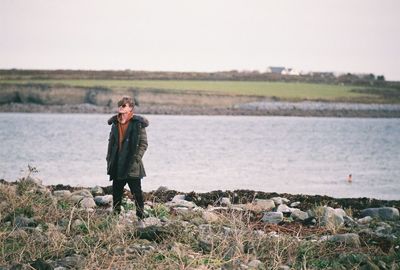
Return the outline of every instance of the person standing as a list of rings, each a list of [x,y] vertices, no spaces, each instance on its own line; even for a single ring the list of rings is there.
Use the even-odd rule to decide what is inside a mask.
[[[114,213],[119,214],[121,210],[121,203],[125,185],[128,184],[129,188],[135,199],[136,213],[139,223],[144,217],[144,205],[143,194],[141,186],[141,181],[146,175],[142,159],[145,152],[148,146],[147,136],[145,128],[149,125],[148,119],[134,114],[134,102],[132,98],[128,96],[123,96],[118,102],[118,114],[113,116],[108,120],[108,124],[111,125],[111,129],[108,142],[107,161],[107,173],[112,181],[113,205]]]

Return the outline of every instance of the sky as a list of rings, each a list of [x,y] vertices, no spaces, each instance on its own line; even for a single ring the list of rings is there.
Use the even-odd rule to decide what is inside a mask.
[[[112,0],[0,0],[0,69],[68,69],[182,71],[258,70],[263,72],[270,66],[283,66],[302,71],[369,73],[384,75],[387,80],[400,80],[400,1],[396,0],[273,0],[156,0]]]

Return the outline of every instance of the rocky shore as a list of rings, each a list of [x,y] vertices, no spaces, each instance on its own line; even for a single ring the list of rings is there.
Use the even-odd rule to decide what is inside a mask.
[[[317,117],[369,117],[400,118],[400,104],[369,104],[347,103],[317,102],[306,101],[300,102],[260,101],[254,101],[256,102],[240,103],[225,107],[219,106],[183,104],[173,104],[141,105],[136,108],[138,113],[147,114],[186,115],[248,115],[271,116],[294,116]],[[9,103],[0,105],[0,112],[50,113],[113,113],[115,108],[90,104],[43,105],[34,103]]]
[[[126,191],[123,203],[123,211],[119,216],[112,213],[111,187],[78,188],[66,186],[43,186],[39,179],[30,176],[13,183],[0,181],[0,269],[202,269],[399,269],[400,259],[400,226],[399,213],[400,201],[384,201],[364,198],[354,199],[337,199],[325,196],[314,196],[268,193],[244,190],[230,191],[217,191],[206,193],[182,193],[162,187],[155,191],[145,193],[145,218],[142,224],[136,220],[132,194]]]

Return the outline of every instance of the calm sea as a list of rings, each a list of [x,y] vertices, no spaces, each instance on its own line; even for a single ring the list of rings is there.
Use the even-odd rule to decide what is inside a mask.
[[[147,115],[151,125],[147,128],[149,147],[144,157],[144,162],[148,176],[142,181],[145,192],[163,186],[181,191],[198,191],[249,189],[270,192],[279,192],[328,195],[336,197],[371,197],[383,199],[400,199],[400,119],[307,118],[297,117],[208,116],[181,116]],[[27,165],[35,166],[39,171],[36,176],[42,179],[45,184],[65,184],[79,186],[109,185],[105,158],[110,126],[106,122],[110,115],[70,114],[45,114],[1,113],[0,118],[0,178],[13,181],[27,173]],[[352,173],[353,182],[349,184],[346,177]]]

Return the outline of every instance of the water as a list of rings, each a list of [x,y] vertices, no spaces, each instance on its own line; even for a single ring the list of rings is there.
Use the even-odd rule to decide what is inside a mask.
[[[147,128],[149,147],[143,159],[148,176],[143,180],[143,188],[147,191],[163,186],[182,191],[198,191],[247,189],[271,192],[279,192],[328,195],[336,197],[371,197],[383,199],[400,199],[400,119],[302,118],[298,117],[206,116],[180,116],[148,115],[151,125]],[[28,114],[2,113],[0,117],[0,178],[12,181],[24,175],[28,164],[36,167],[40,172],[36,174],[46,184],[67,184],[77,186],[109,185],[106,169],[106,150],[110,126],[105,123],[110,115],[66,114]],[[349,184],[346,179],[349,174],[353,174],[353,183]]]

